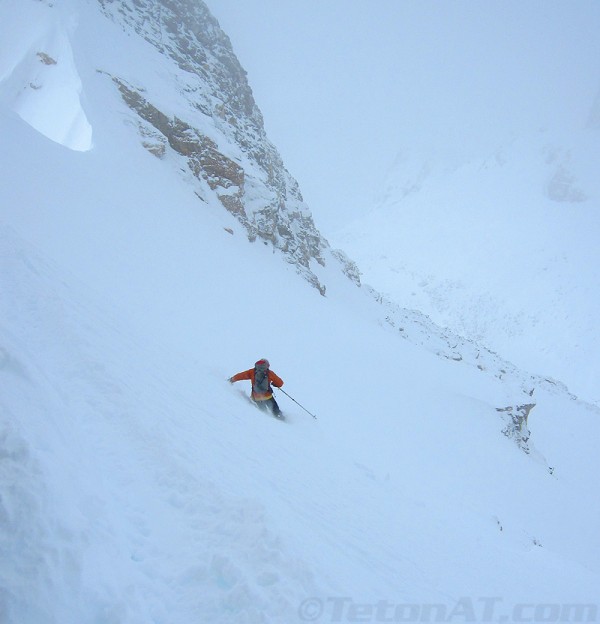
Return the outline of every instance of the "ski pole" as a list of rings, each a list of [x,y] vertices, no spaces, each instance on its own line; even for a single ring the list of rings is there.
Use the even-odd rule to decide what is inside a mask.
[[[309,411],[297,401],[286,392],[280,387],[277,387],[277,391],[278,390],[282,392],[298,405],[305,411],[314,418],[316,419],[317,417]]]

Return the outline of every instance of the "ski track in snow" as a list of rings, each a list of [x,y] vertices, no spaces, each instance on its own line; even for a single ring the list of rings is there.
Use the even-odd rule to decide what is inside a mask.
[[[398,462],[421,474],[416,483],[406,482],[406,470],[384,472],[372,453],[389,454],[379,433],[363,429],[359,445],[350,430],[345,435],[292,411],[294,425],[287,427],[259,412],[227,384],[225,375],[217,369],[198,375],[178,368],[177,360],[191,362],[159,342],[150,347],[116,315],[95,305],[73,277],[62,277],[5,229],[2,237],[3,317],[1,367],[3,428],[2,514],[8,534],[0,541],[11,568],[0,568],[8,621],[37,622],[50,611],[59,622],[84,622],[98,616],[103,622],[298,621],[297,607],[307,597],[347,596],[373,601],[387,595],[398,602],[431,601],[450,605],[461,597],[460,584],[484,595],[499,581],[513,598],[530,595],[510,579],[515,563],[535,577],[535,595],[556,596],[557,586],[550,566],[545,573],[526,555],[535,548],[535,529],[521,530],[511,502],[499,515],[506,526],[500,534],[490,513],[487,517],[478,478],[474,480],[475,498],[463,491],[466,513],[451,502],[457,494],[445,489],[458,477],[468,480],[470,465],[452,467],[454,451],[464,446],[463,429],[436,432],[428,423],[431,407],[421,414],[418,429],[408,424],[401,436],[422,448],[416,456],[397,439]],[[514,451],[518,472],[532,461],[501,439],[495,421],[482,429],[467,417],[464,424],[477,441],[494,434],[499,444],[485,447],[496,459]],[[427,458],[438,442],[453,450],[444,460],[447,485]],[[552,479],[534,463],[526,470],[542,490],[553,489]],[[479,540],[486,544],[484,557],[507,562],[493,573],[480,560]],[[24,601],[18,585],[20,578],[36,578]],[[445,408],[457,418],[463,401]],[[587,576],[581,569],[572,568],[579,583]],[[588,580],[575,593],[585,597]],[[576,588],[571,584],[564,595],[572,596]],[[455,582],[449,582],[448,570],[454,570]],[[497,540],[507,540],[508,551]]]
[[[48,593],[41,600],[53,606],[57,621],[87,621],[85,614],[91,603],[107,622],[131,617],[131,607],[114,597],[121,590],[111,579],[131,576],[132,602],[155,621],[169,621],[177,613],[185,622],[203,612],[203,621],[229,621],[218,615],[230,611],[235,622],[241,612],[271,614],[283,620],[289,618],[299,600],[281,581],[282,572],[310,592],[311,576],[302,564],[288,557],[266,524],[264,507],[252,499],[224,495],[202,471],[202,441],[189,405],[178,405],[159,383],[156,394],[132,402],[127,377],[115,379],[99,361],[102,345],[124,343],[123,351],[104,355],[122,357],[130,341],[110,326],[76,327],[64,319],[79,322],[67,291],[62,298],[44,286],[49,270],[17,252],[18,260],[6,256],[7,238],[3,237],[3,275],[14,277],[3,285],[12,309],[3,309],[3,317],[17,316],[30,331],[27,341],[35,347],[36,357],[26,353],[2,331],[1,377],[11,385],[10,400],[2,400],[3,487],[10,485],[10,496],[2,498],[2,516],[19,538],[3,545],[12,564],[42,577]],[[65,580],[79,599],[79,612],[70,600],[58,611],[53,589]],[[87,595],[84,578],[94,569],[109,589],[104,596]],[[191,442],[178,450],[172,444],[173,430],[180,436],[186,428]],[[68,338],[60,353],[50,349],[48,335]],[[57,378],[70,378],[73,394],[65,398]],[[95,310],[85,307],[79,311],[89,324]],[[143,424],[152,417],[161,431],[148,430]],[[44,378],[48,357],[52,361],[53,378]],[[166,590],[168,604],[156,601],[158,585],[162,601]],[[74,328],[78,339],[67,340]],[[188,412],[186,421],[173,417]],[[30,612],[31,622],[40,616]]]
[[[501,596],[508,610],[514,603],[597,603],[600,501],[596,495],[598,411],[572,398],[560,384],[520,372],[497,356],[434,326],[424,315],[393,306],[358,288],[333,267],[312,267],[328,288],[324,298],[265,244],[249,244],[236,221],[203,186],[204,201],[181,173],[182,160],[168,153],[161,161],[140,147],[137,125],[105,72],[123,62],[123,76],[137,76],[178,110],[178,98],[166,88],[179,76],[149,53],[147,44],[119,32],[89,5],[74,5],[88,12],[81,32],[68,21],[48,44],[47,52],[70,49],[77,61],[65,84],[71,94],[81,87],[87,121],[94,130],[94,148],[84,153],[67,140],[58,140],[19,116],[8,87],[54,67],[25,64],[21,47],[1,66],[0,143],[0,289],[0,618],[3,624],[98,624],[285,623],[301,621],[303,600],[324,609],[322,620],[332,619],[332,596],[373,605],[378,601],[453,606],[463,597]],[[282,423],[257,410],[227,382],[228,377],[266,355],[292,395],[319,415],[316,421],[284,396],[277,397],[290,422]],[[495,409],[535,400],[529,456],[501,434],[506,423]],[[43,21],[18,18],[14,37],[37,48],[37,25],[54,32],[49,3],[27,4]],[[109,35],[125,47],[124,59],[113,49],[101,55],[99,43]],[[41,115],[45,101],[31,96],[32,110]],[[231,144],[219,147],[234,156],[240,149]]]

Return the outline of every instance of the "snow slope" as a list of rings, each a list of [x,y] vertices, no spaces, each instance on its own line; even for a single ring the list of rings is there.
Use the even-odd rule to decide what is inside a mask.
[[[93,150],[74,150],[41,134],[4,101],[0,109],[0,286],[0,619],[8,624],[137,623],[348,621],[434,618],[489,607],[499,616],[543,614],[544,604],[570,622],[578,615],[562,605],[587,605],[585,614],[597,614],[600,560],[597,472],[598,410],[570,397],[565,391],[516,373],[498,374],[491,354],[459,362],[437,355],[440,332],[407,316],[403,331],[420,339],[408,340],[384,318],[386,309],[332,266],[319,269],[329,288],[323,298],[267,245],[248,243],[238,222],[211,197],[202,205],[172,159],[158,160],[140,145],[128,111],[110,82],[92,66],[96,33],[106,27],[104,18],[91,12],[69,39],[77,57],[86,117],[94,132]],[[281,394],[277,395],[288,422],[280,422],[254,409],[243,396],[249,388],[228,385],[227,378],[265,355],[286,382],[285,390],[318,415],[316,421]],[[523,380],[535,386],[530,455],[500,433],[505,425],[495,408],[531,401]]]
[[[597,241],[600,230],[600,129],[590,122],[585,128],[582,119],[579,130],[541,131],[509,141],[488,157],[454,160],[445,156],[406,154],[399,157],[386,178],[377,207],[333,237],[355,258],[368,282],[402,305],[422,310],[436,322],[488,346],[524,369],[563,380],[573,392],[588,400],[599,402],[597,379],[600,368],[600,336],[596,322],[600,314],[600,253]]]

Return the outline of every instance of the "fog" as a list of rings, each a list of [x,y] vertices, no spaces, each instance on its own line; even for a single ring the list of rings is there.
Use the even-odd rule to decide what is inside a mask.
[[[398,152],[427,151],[451,157],[485,154],[502,142],[542,127],[570,129],[585,125],[600,84],[600,3],[595,1],[459,1],[449,2],[384,0],[305,0],[301,3],[276,0],[207,0],[210,9],[230,38],[264,116],[267,133],[278,148],[288,169],[297,179],[318,224],[327,234],[372,207],[380,184]]]

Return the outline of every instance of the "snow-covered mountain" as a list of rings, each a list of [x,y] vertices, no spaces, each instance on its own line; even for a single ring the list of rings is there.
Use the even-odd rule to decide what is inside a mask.
[[[542,130],[510,140],[486,157],[457,160],[438,154],[415,154],[409,150],[399,155],[386,178],[376,208],[335,234],[335,238],[358,263],[363,273],[363,279],[402,305],[419,309],[440,324],[490,347],[525,369],[563,380],[577,395],[599,403],[597,378],[600,371],[600,332],[597,321],[600,315],[600,248],[597,243],[600,232],[600,134],[595,103],[588,120],[580,120],[579,128],[570,131]]]
[[[74,53],[69,33],[77,31],[77,23],[99,8],[83,1],[67,8],[44,2],[26,2],[17,18],[10,17],[15,3],[4,2],[4,23],[18,19],[18,27],[8,32],[2,43],[0,75],[4,82],[3,98],[25,121],[50,138],[72,149],[85,151],[94,145],[93,130],[85,107],[86,90],[82,86],[82,72],[99,72],[98,81],[119,92],[127,111],[123,111],[142,145],[155,157],[167,160],[187,178],[201,205],[215,199],[241,222],[250,240],[259,239],[279,250],[323,294],[327,288],[317,278],[318,267],[329,261],[342,262],[343,270],[358,281],[356,269],[337,251],[333,259],[327,241],[318,233],[296,182],[286,170],[277,151],[265,135],[262,117],[255,103],[244,72],[234,54],[229,41],[203,3],[195,0],[159,1],[102,0],[99,7],[110,21],[94,36],[98,52],[86,55],[87,66]],[[44,13],[54,14],[46,27]]]
[[[401,308],[358,282],[356,268],[328,246],[263,131],[258,110],[226,38],[201,2],[3,0],[0,4],[0,494],[0,620],[9,624],[372,621],[560,619],[569,622],[597,618],[600,554],[597,472],[598,409],[574,398],[558,382],[525,373],[478,344],[435,326],[425,315]],[[287,422],[276,421],[248,404],[246,388],[229,385],[227,378],[267,355],[290,397],[277,393]]]

